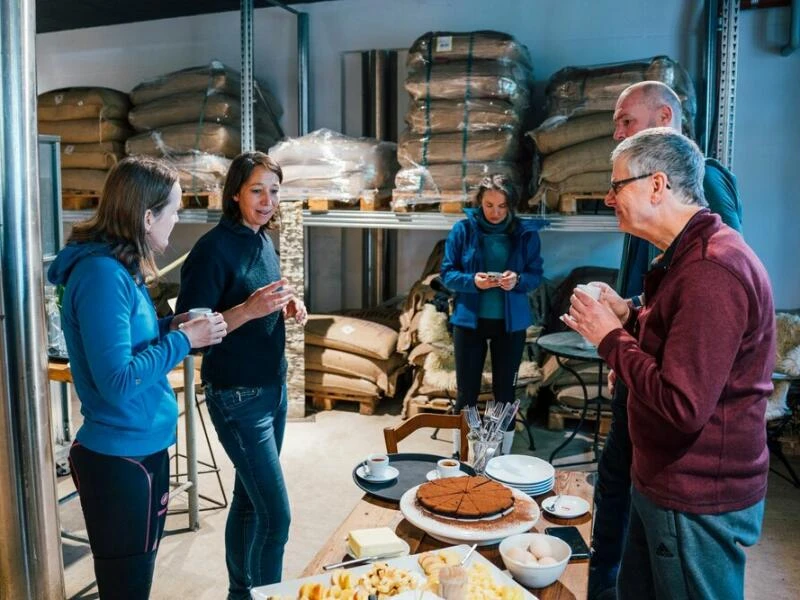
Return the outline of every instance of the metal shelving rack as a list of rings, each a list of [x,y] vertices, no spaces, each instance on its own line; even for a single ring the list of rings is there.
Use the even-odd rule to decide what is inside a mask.
[[[304,209],[303,214],[303,227],[328,227],[345,228],[448,231],[463,215],[433,212],[407,213],[398,213],[387,211],[332,210],[325,213],[313,213]],[[520,218],[543,221],[542,231],[572,232],[579,233],[604,232],[619,232],[616,218],[612,215],[580,215],[574,216],[557,214],[544,216],[523,214]],[[179,212],[179,223],[200,224],[212,224],[217,223],[221,215],[221,210],[188,209]],[[68,222],[75,222],[87,219],[93,214],[94,210],[63,211],[63,221]]]

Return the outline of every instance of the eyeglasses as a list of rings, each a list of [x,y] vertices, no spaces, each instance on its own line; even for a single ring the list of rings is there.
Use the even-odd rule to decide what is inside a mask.
[[[652,176],[654,173],[653,172],[637,176],[628,178],[617,181],[610,181],[610,189],[614,194],[615,196],[618,195],[623,188],[630,183],[642,179]]]

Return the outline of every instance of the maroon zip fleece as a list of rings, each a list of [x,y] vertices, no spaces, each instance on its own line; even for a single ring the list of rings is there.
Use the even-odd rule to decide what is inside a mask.
[[[628,322],[629,332],[621,328],[610,332],[598,346],[598,352],[630,389],[628,404],[629,427],[633,446],[632,481],[637,490],[661,507],[690,513],[714,514],[747,508],[765,497],[769,461],[764,420],[767,397],[773,389],[771,377],[776,358],[776,332],[771,286],[763,265],[737,232],[723,225],[719,217],[703,209],[693,216],[663,261],[648,273],[645,280],[645,306]]]

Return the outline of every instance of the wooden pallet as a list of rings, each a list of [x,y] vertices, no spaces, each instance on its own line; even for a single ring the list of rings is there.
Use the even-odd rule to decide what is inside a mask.
[[[550,407],[548,414],[548,429],[556,431],[564,430],[569,425],[574,427],[580,419],[581,413],[581,409],[577,409],[557,404],[555,404]],[[606,436],[610,428],[611,420],[611,412],[600,411],[600,418],[599,431],[601,436]],[[597,420],[597,411],[590,407],[586,412],[585,422],[595,423]]]
[[[221,189],[212,191],[188,192],[182,194],[181,205],[181,209],[193,209],[222,210],[222,204]]]
[[[576,193],[564,193],[559,196],[558,207],[559,212],[565,214],[578,214],[578,204],[582,204],[595,203],[596,206],[605,210],[604,199],[608,191],[602,191],[600,192]]]
[[[392,210],[399,213],[416,212],[438,212],[448,214],[461,214],[465,206],[471,206],[474,198],[473,193],[465,200],[463,193],[444,193],[437,195],[430,195],[394,190],[392,197]]]
[[[391,190],[365,190],[356,198],[351,198],[347,199],[339,198],[317,197],[309,196],[304,202],[304,207],[308,208],[311,213],[323,213],[334,209],[347,210],[373,211],[388,210],[391,199]]]
[[[93,193],[74,193],[66,192],[62,194],[62,210],[84,210],[96,208],[98,206],[100,195]]]
[[[307,398],[311,399],[312,405],[316,410],[332,410],[338,402],[355,402],[359,404],[359,413],[363,415],[373,415],[380,398],[373,396],[366,396],[355,394],[347,394],[329,391],[322,393],[306,393]]]
[[[408,406],[408,417],[412,417],[421,413],[430,413],[443,414],[451,411],[451,404],[437,401],[433,402],[422,402],[412,398]]]

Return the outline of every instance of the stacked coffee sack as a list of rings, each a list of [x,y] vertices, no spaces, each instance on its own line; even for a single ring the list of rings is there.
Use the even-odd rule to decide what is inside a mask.
[[[320,129],[304,136],[284,140],[270,149],[270,155],[282,166],[283,176],[281,193],[284,198],[291,199],[325,198],[346,201],[356,201],[367,192],[376,192],[390,187],[396,170],[396,144],[369,138],[354,138],[326,129]]]
[[[127,141],[126,150],[129,155],[145,155],[163,158],[179,170],[184,193],[218,191],[222,186],[231,160],[241,152],[240,126],[241,122],[241,83],[239,73],[218,61],[213,61],[207,65],[177,71],[142,82],[131,91],[130,97],[133,104],[129,117],[130,123],[139,133]],[[262,84],[255,83],[253,92],[254,110],[255,149],[265,151],[283,136],[279,123],[282,112],[277,102]]]
[[[64,194],[100,195],[108,172],[124,155],[124,142],[132,133],[128,121],[130,102],[127,94],[114,89],[99,87],[70,87],[39,94],[37,113],[39,134],[58,135],[61,139],[61,187]]]
[[[467,33],[437,32],[427,33],[415,41],[409,51],[407,62],[408,72],[405,87],[410,96],[410,105],[406,116],[407,130],[402,134],[398,148],[398,161],[402,167],[395,179],[394,208],[401,209],[411,205],[438,202],[471,202],[477,187],[486,174],[505,173],[521,188],[523,177],[520,167],[521,132],[528,124],[532,65],[527,49],[507,34],[485,31]]]
[[[528,133],[535,143],[538,155],[534,160],[541,160],[538,188],[530,201],[531,205],[556,211],[562,194],[575,193],[602,198],[609,186],[611,167],[610,155],[615,146],[613,113],[619,95],[629,85],[648,80],[659,81],[669,85],[682,101],[684,133],[692,137],[696,108],[696,98],[693,84],[686,70],[668,57],[659,56],[648,60],[590,67],[566,67],[552,76],[546,90],[548,109],[548,117],[539,127]]]
[[[382,396],[394,396],[398,377],[406,367],[405,358],[396,352],[398,334],[396,318],[361,311],[363,317],[331,314],[311,314],[305,326],[305,375],[307,395],[325,397],[352,396],[378,401]]]

